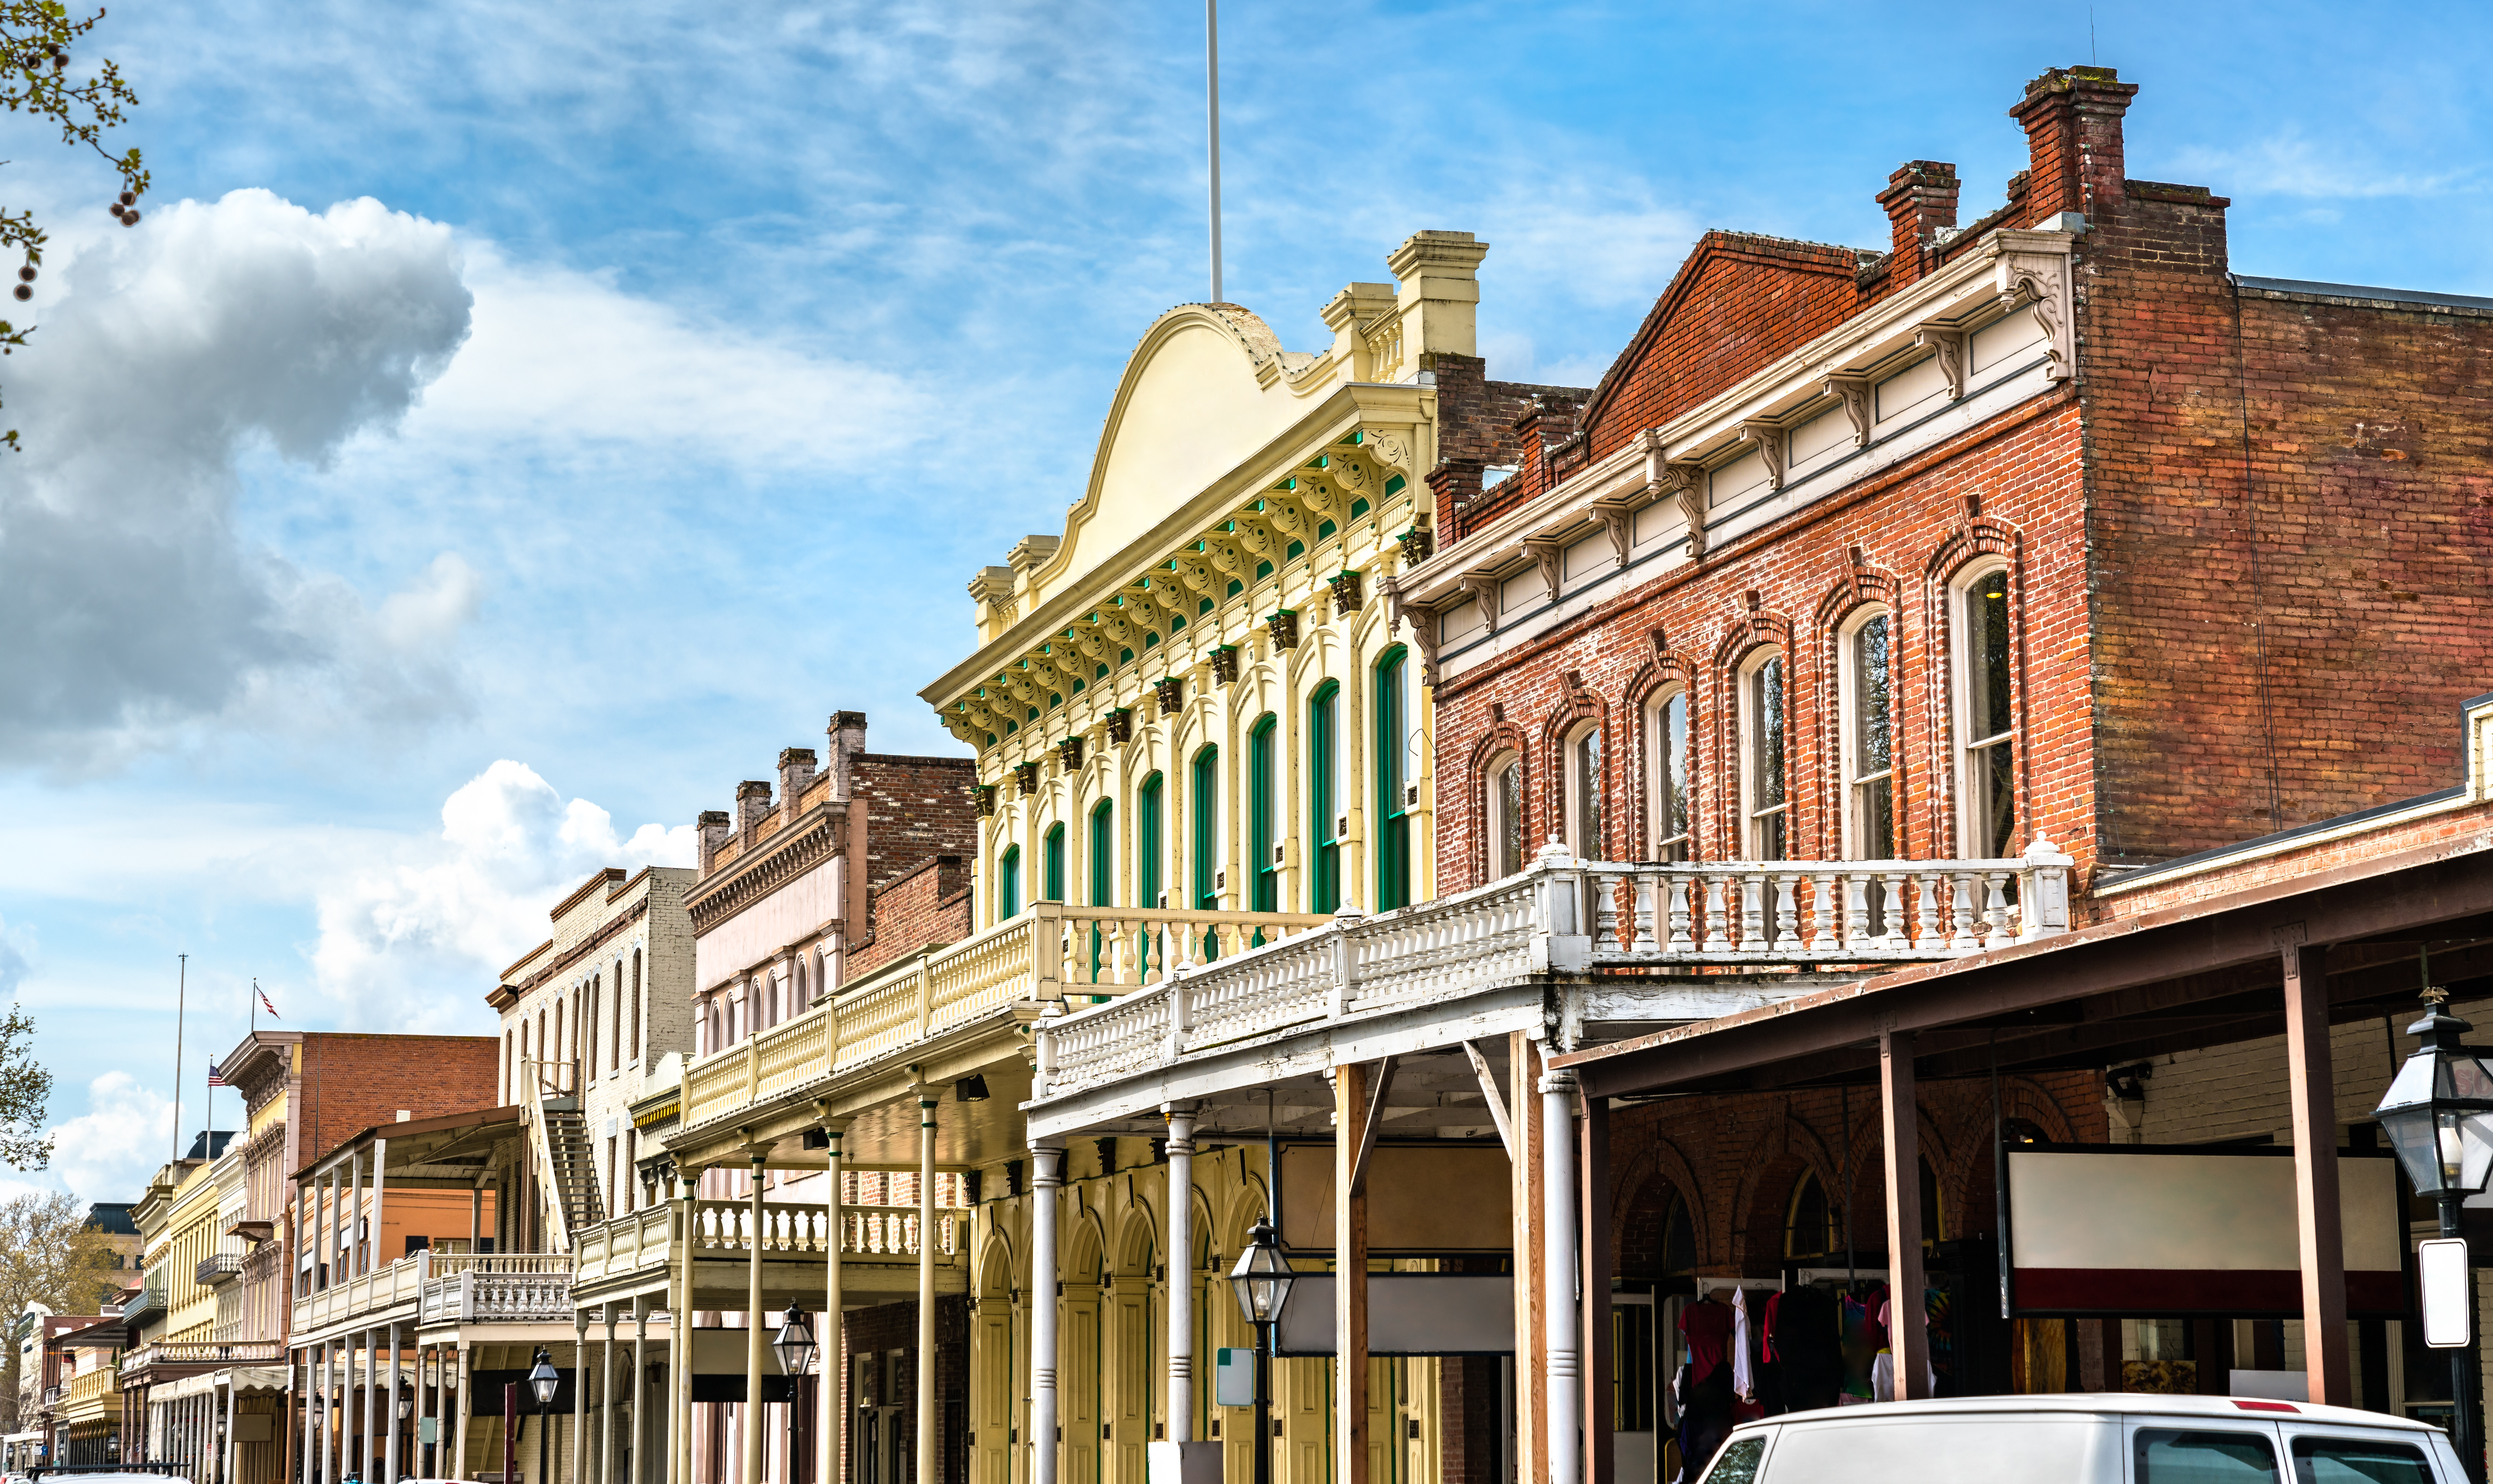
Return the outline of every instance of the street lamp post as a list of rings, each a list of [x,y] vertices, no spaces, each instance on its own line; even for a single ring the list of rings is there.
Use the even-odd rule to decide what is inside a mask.
[[[801,1478],[800,1466],[805,1457],[802,1428],[806,1409],[802,1404],[801,1378],[809,1372],[816,1345],[809,1321],[799,1305],[793,1300],[782,1317],[782,1324],[772,1343],[784,1375],[790,1379],[790,1451],[788,1479]]]
[[[2398,1070],[2376,1113],[2417,1193],[2438,1203],[2441,1235],[2463,1239],[2462,1209],[2468,1196],[2482,1191],[2493,1169],[2493,1071],[2460,1039],[2472,1028],[2468,1023],[2441,1012],[2446,990],[2426,988],[2426,1016],[2407,1029],[2424,1042]],[[2472,1480],[2484,1483],[2482,1404],[2477,1357],[2477,1318],[2472,1268],[2466,1285],[2467,1341],[2450,1349],[2452,1398],[2451,1439]]]
[[[1269,1223],[1259,1219],[1250,1230],[1247,1242],[1232,1270],[1231,1280],[1242,1313],[1256,1329],[1255,1394],[1255,1434],[1253,1450],[1253,1484],[1271,1484],[1270,1441],[1271,1438],[1269,1368],[1273,1346],[1273,1330],[1294,1286],[1295,1274],[1277,1245],[1277,1234]]]
[[[552,1365],[549,1350],[540,1347],[534,1353],[534,1363],[528,1375],[528,1380],[540,1408],[540,1458],[539,1484],[552,1484],[550,1466],[550,1434],[552,1408],[559,1383],[558,1374]]]

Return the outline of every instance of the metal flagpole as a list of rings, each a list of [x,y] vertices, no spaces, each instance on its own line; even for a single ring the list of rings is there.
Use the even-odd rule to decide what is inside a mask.
[[[177,983],[177,1025],[175,1077],[173,1087],[173,1161],[178,1162],[182,1156],[180,1141],[180,1069],[186,995],[187,953],[178,956],[180,962],[179,976]]]
[[[1207,33],[1207,89],[1208,95],[1211,303],[1223,303],[1222,273],[1221,212],[1216,0],[1206,0]]]

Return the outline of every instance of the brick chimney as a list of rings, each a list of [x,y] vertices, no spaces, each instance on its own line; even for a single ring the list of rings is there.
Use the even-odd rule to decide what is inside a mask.
[[[2009,111],[2028,134],[2030,162],[2024,208],[2016,217],[2015,225],[2032,226],[2064,212],[2082,213],[2094,223],[2114,213],[2124,196],[2125,164],[2121,119],[2138,85],[2119,82],[2116,69],[2101,67],[2055,68],[2028,83],[2022,101]]]
[[[1876,197],[1891,220],[1890,284],[1900,288],[1923,276],[1925,251],[1937,230],[1957,225],[1960,181],[1952,163],[1914,161],[1906,163],[1891,174],[1887,188]]]
[[[715,855],[730,832],[730,815],[723,811],[703,811],[698,815],[696,823],[699,840],[699,859],[702,876],[706,876],[713,867]]]
[[[830,751],[828,770],[831,775],[831,799],[844,802],[853,795],[856,760],[865,753],[867,719],[862,711],[837,711],[830,717],[826,731]]]
[[[749,836],[763,817],[771,811],[771,785],[765,781],[745,781],[738,785],[736,792],[737,833]]]
[[[812,749],[789,748],[781,753],[778,759],[780,804],[783,819],[792,819],[797,812],[801,795],[817,775],[818,756]]]

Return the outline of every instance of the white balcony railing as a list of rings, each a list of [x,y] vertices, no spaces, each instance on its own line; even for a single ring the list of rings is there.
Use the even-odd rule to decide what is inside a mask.
[[[1332,919],[1325,915],[1085,907],[1046,902],[956,944],[914,955],[869,975],[810,1011],[694,1062],[686,1074],[682,1123],[696,1127],[821,1078],[871,1061],[1015,1003],[1060,999],[1064,994],[1118,995],[1161,983],[1172,966],[1245,951],[1249,944],[1306,932]]]
[[[539,1318],[545,1312],[568,1318],[571,1259],[567,1254],[456,1254],[420,1251],[374,1272],[340,1281],[294,1301],[293,1330],[300,1333],[406,1305],[429,1323],[437,1317],[456,1319]],[[547,1311],[541,1293],[549,1287],[560,1290],[560,1303]]]
[[[582,1286],[663,1268],[674,1261],[671,1208],[659,1205],[602,1223],[582,1232],[577,1280]],[[843,1258],[916,1257],[919,1250],[919,1212],[915,1206],[850,1206],[840,1213]],[[764,1252],[795,1255],[825,1253],[827,1213],[822,1206],[766,1201],[764,1205]],[[752,1214],[745,1201],[696,1201],[692,1240],[697,1255],[743,1254],[752,1251]],[[969,1230],[971,1213],[967,1208],[938,1207],[936,1214],[936,1252],[946,1256],[958,1256]]]
[[[284,1359],[285,1347],[278,1341],[231,1341],[227,1342],[157,1342],[131,1352],[120,1361],[119,1371],[126,1379],[160,1365],[195,1365],[274,1364]]]
[[[1109,1083],[1186,1054],[1324,1021],[1446,1001],[1547,974],[1705,966],[1820,967],[1956,958],[2067,930],[2069,858],[2039,838],[2023,857],[2002,860],[1637,864],[1577,861],[1554,843],[1523,874],[1467,892],[1367,918],[1347,910],[1326,927],[1181,971],[1115,1001],[1037,1023],[1036,1100]]]

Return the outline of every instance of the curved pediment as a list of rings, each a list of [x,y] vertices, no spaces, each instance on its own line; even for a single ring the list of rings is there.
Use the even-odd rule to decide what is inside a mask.
[[[1238,305],[1194,305],[1173,308],[1153,324],[1130,358],[1105,421],[1086,494],[1069,514],[1063,544],[1034,578],[1041,601],[1111,557],[1284,431],[1304,409],[1307,388],[1294,386],[1291,373],[1314,358],[1285,352],[1267,323]]]

